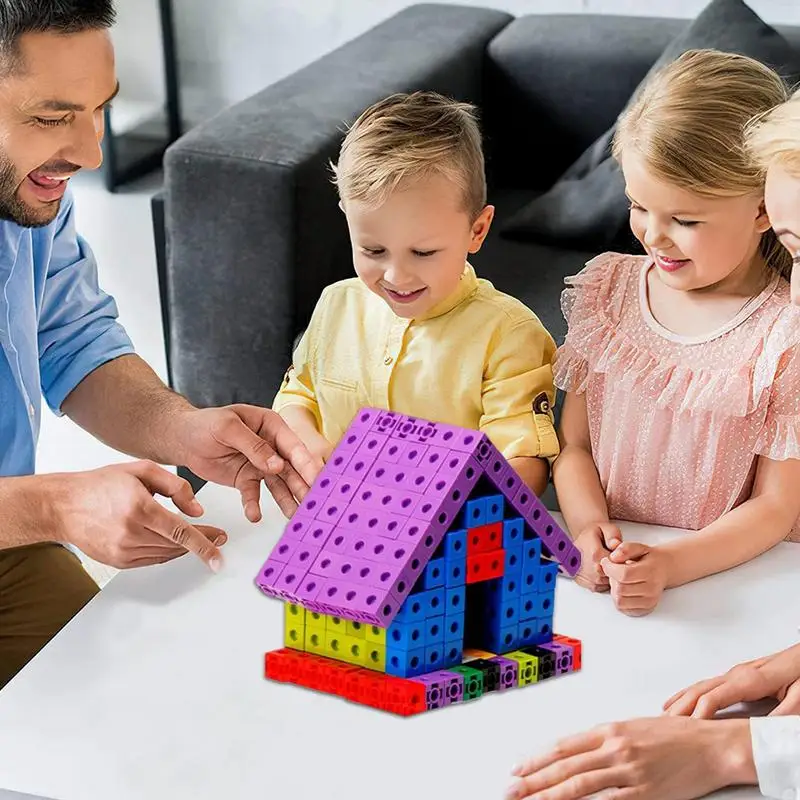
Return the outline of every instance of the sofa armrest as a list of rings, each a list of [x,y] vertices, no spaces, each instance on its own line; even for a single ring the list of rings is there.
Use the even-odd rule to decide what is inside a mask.
[[[167,287],[170,309],[170,362],[175,388],[200,405],[236,402],[271,403],[290,358],[293,338],[306,323],[324,285],[351,274],[352,263],[346,228],[329,175],[328,161],[336,156],[345,125],[371,103],[393,92],[420,89],[435,90],[466,100],[480,103],[485,52],[489,41],[513,18],[494,10],[442,5],[417,5],[407,9],[316,62],[192,130],[170,148],[165,157],[166,211],[168,240]]]

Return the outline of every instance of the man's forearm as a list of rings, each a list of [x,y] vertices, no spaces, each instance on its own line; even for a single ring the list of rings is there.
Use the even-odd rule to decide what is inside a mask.
[[[54,524],[52,504],[47,496],[47,484],[51,479],[47,476],[0,477],[0,549],[4,549],[57,540],[58,525]]]
[[[135,355],[126,355],[105,364],[93,371],[71,392],[62,405],[65,414],[94,436],[115,449],[137,458],[149,459],[161,464],[180,465],[186,460],[179,443],[178,429],[181,415],[194,408],[186,399],[170,390],[141,358]]]
[[[567,527],[573,538],[577,537],[589,524],[609,521],[608,509],[603,489],[591,453],[578,446],[569,444],[564,446],[553,467],[553,478],[560,509]]]

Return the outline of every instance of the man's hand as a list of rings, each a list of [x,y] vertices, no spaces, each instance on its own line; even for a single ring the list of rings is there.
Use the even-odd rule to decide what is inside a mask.
[[[738,665],[723,675],[699,682],[677,693],[665,703],[664,710],[671,715],[690,715],[697,718],[713,718],[717,712],[736,704],[774,698],[780,702],[770,715],[783,715],[800,714],[800,644],[776,654]]]
[[[261,519],[260,492],[262,479],[285,515],[291,516],[323,467],[322,458],[311,454],[278,414],[270,410],[241,404],[219,408],[186,410],[177,421],[180,449],[185,465],[201,478],[238,489],[247,518],[254,523]]]
[[[610,587],[609,580],[601,566],[602,560],[623,541],[622,533],[617,526],[609,522],[602,522],[587,526],[575,539],[574,543],[581,553],[582,558],[580,571],[576,577],[576,583],[594,592],[608,592]]]
[[[630,616],[643,616],[653,611],[657,605],[668,583],[668,557],[656,547],[651,547],[638,543],[625,542],[618,547],[609,555],[601,561],[601,567],[610,580],[610,590],[617,609]]]
[[[107,467],[87,472],[43,476],[52,508],[50,520],[56,540],[73,544],[95,560],[121,569],[162,563],[194,551],[213,570],[218,572],[223,562],[219,548],[228,538],[221,529],[208,526],[193,526],[182,517],[166,509],[154,499],[154,495],[169,497],[180,511],[193,518],[204,513],[188,482],[150,462],[141,461]]]
[[[518,779],[507,792],[507,800],[534,797],[538,800],[580,800],[603,792],[602,797],[607,799],[642,798],[649,800],[691,800],[732,784],[756,784],[756,778],[748,720],[714,721],[661,717],[610,724],[564,740],[549,754],[529,761],[513,771]]]

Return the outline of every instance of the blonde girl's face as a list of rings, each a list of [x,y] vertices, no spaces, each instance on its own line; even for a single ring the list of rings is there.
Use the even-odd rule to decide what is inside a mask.
[[[672,288],[685,291],[707,290],[745,279],[751,271],[763,271],[763,262],[759,254],[759,243],[762,235],[770,226],[761,195],[749,195],[733,197],[707,198],[662,181],[653,175],[642,157],[634,151],[623,153],[621,164],[626,184],[626,193],[631,204],[630,217],[631,230],[654,262],[661,281]]]
[[[777,163],[768,168],[765,192],[765,203],[773,228],[781,243],[789,251],[796,263],[800,262],[800,176],[786,169],[784,165]]]

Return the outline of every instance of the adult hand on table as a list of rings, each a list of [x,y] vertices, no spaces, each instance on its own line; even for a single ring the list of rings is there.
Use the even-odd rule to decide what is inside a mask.
[[[170,497],[178,510],[191,517],[197,517],[204,513],[188,482],[150,462],[139,461],[80,473],[47,475],[42,477],[49,489],[46,500],[50,505],[49,513],[55,539],[72,544],[97,561],[122,569],[166,562],[192,551],[216,571],[221,567],[222,557],[219,548],[228,538],[220,528],[191,524],[181,516],[165,508],[155,500],[155,495]]]
[[[665,703],[664,710],[671,715],[689,715],[699,718],[712,718],[719,711],[741,702],[753,702],[768,698],[776,698],[780,703],[770,715],[800,714],[800,644],[788,649],[772,655],[738,665],[721,676],[701,681],[677,693]]]
[[[261,520],[260,489],[262,480],[287,518],[292,515],[323,467],[322,458],[311,454],[278,414],[268,409],[241,404],[221,408],[193,409],[186,411],[177,422],[182,463],[203,479],[239,489],[247,518],[253,523]]]
[[[728,785],[756,782],[748,720],[712,721],[667,717],[634,720],[606,725],[561,741],[550,754],[532,759],[513,770],[517,779],[506,795],[507,800],[534,798],[538,800],[577,800],[592,797],[601,792],[604,800],[692,800]]]

